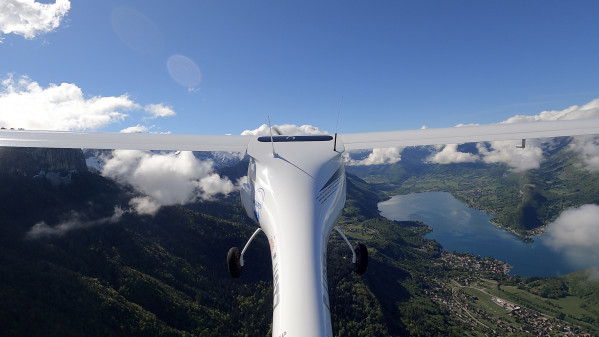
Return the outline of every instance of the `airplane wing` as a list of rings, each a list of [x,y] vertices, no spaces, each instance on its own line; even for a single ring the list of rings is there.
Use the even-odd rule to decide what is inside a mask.
[[[0,130],[0,146],[15,147],[73,148],[106,149],[147,150],[168,150],[245,152],[251,136],[207,135],[189,135],[133,133],[85,132],[43,131],[8,130]]]
[[[464,143],[506,140],[514,140],[555,137],[599,134],[599,119],[587,119],[585,120],[567,120],[540,122],[496,124],[443,128],[365,133],[341,134],[339,136],[346,150],[364,150],[378,148],[448,144],[460,144]]]
[[[345,134],[339,136],[347,151],[391,147],[414,146],[445,144],[459,144],[471,142],[510,140],[599,134],[599,119],[588,119],[584,120],[573,120],[521,123],[499,124],[427,129]],[[123,133],[45,131],[0,130],[0,146],[15,147],[76,148],[106,149],[153,150],[212,151],[245,152],[251,136],[219,135],[191,135]]]

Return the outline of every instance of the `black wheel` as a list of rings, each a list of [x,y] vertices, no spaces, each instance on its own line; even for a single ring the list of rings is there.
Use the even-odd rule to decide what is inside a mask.
[[[364,244],[359,243],[355,246],[354,250],[356,254],[356,262],[354,265],[354,270],[356,273],[361,275],[365,273],[367,269],[368,265],[368,253],[367,248]]]
[[[242,271],[242,267],[240,263],[240,258],[241,254],[239,248],[237,247],[232,247],[228,252],[227,259],[228,269],[231,276],[231,277],[236,278],[240,277]]]

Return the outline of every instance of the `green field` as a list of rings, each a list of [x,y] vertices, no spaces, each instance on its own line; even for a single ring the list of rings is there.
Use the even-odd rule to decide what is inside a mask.
[[[599,327],[595,324],[589,323],[588,319],[597,319],[597,313],[599,309],[599,304],[595,300],[591,303],[587,302],[576,296],[566,296],[558,299],[546,298],[533,294],[516,286],[501,286],[500,289],[494,288],[489,288],[485,290],[493,295],[513,302],[521,306],[536,310],[550,317],[563,320],[572,324],[581,326],[590,330],[599,336]]]

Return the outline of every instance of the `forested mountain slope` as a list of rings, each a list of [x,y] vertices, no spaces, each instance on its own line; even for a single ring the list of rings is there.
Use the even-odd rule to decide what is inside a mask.
[[[2,174],[0,183],[0,336],[269,336],[272,316],[272,277],[268,245],[263,235],[259,235],[245,255],[246,264],[241,279],[230,279],[224,259],[229,248],[245,244],[255,227],[242,213],[237,196],[187,205],[163,207],[155,216],[141,216],[126,210],[134,192],[98,175],[84,172],[74,175],[70,184],[55,185],[44,179]],[[462,282],[474,282],[472,270],[449,263],[439,244],[421,237],[429,230],[425,224],[410,222],[393,222],[379,216],[376,205],[384,196],[363,180],[350,175],[348,179],[348,201],[339,224],[353,241],[363,242],[369,247],[370,263],[366,274],[360,277],[353,272],[350,252],[337,234],[333,233],[329,243],[328,276],[332,318],[335,336],[474,336],[489,329],[464,319],[446,303],[453,298],[447,290]],[[494,268],[480,269],[488,263],[469,257],[480,270],[473,275],[514,287],[519,284],[533,292],[543,286],[543,279],[526,282]],[[595,291],[575,293],[574,281],[563,281],[570,286],[568,292],[560,291],[560,296],[584,296],[587,308],[572,312],[573,322],[593,321]]]
[[[229,247],[243,245],[254,229],[236,203],[213,201],[182,207],[164,207],[154,216],[140,216],[126,211],[115,220],[115,207],[125,209],[132,192],[100,176],[81,172],[68,184],[55,186],[43,180],[5,174],[1,179],[0,274],[0,328],[3,336],[63,336],[67,335],[112,336],[184,336],[188,335],[211,336],[262,336],[268,334],[272,316],[271,269],[267,242],[261,235],[246,254],[246,265],[241,279],[230,279],[224,259]],[[418,230],[398,228],[375,216],[377,198],[358,178],[350,178],[347,211],[342,223],[378,233],[372,238],[363,240],[371,247],[371,264],[365,278],[353,274],[348,248],[335,233],[331,237],[329,267],[330,293],[334,328],[338,335],[402,335],[413,329],[446,334],[451,324],[445,324],[450,318],[432,301],[418,294],[418,283],[399,260],[421,269],[425,267],[418,262],[437,255],[440,249],[434,242],[421,239]],[[33,231],[43,221],[47,230]],[[429,249],[422,249],[422,242],[427,242]],[[110,218],[116,221],[97,221]]]

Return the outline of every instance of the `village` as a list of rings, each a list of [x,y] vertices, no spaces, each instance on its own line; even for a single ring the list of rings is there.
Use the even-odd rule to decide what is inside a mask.
[[[489,336],[522,333],[537,336],[592,336],[583,332],[580,327],[568,323],[558,318],[545,315],[537,311],[490,293],[491,289],[500,287],[498,280],[505,280],[510,278],[509,273],[510,268],[508,264],[493,259],[476,257],[468,254],[443,252],[441,258],[434,264],[444,270],[450,270],[451,277],[432,277],[426,281],[431,287],[424,292],[435,301],[443,305],[453,316],[466,325],[473,331],[479,331]]]

